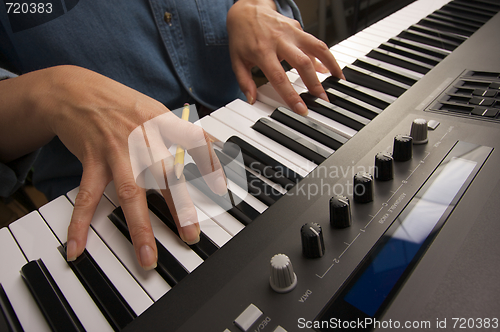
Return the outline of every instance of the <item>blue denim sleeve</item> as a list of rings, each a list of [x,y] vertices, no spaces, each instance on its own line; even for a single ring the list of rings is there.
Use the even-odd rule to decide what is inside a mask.
[[[292,18],[298,21],[301,25],[303,28],[303,23],[299,9],[293,0],[274,0],[275,3],[278,11],[279,12],[283,15],[288,16],[286,17]]]
[[[33,164],[40,150],[31,153],[8,163],[0,163],[0,197],[7,197],[13,194],[17,189],[23,185],[27,175]],[[0,68],[0,80],[16,77],[17,75],[13,74],[10,72]]]

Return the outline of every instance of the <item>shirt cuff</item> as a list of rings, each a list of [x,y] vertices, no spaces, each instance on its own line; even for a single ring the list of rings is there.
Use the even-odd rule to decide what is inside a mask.
[[[303,23],[299,8],[297,6],[293,0],[274,0],[275,3],[277,8],[278,12],[287,17],[297,20],[301,25],[303,28]]]

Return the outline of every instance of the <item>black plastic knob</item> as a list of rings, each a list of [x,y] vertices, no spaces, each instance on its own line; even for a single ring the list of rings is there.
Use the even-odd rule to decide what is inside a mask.
[[[394,138],[393,153],[393,159],[396,161],[400,161],[402,162],[410,160],[412,157],[413,144],[413,140],[411,136],[403,135],[398,135]]]
[[[384,181],[393,180],[394,166],[393,158],[391,154],[387,152],[379,152],[375,157],[375,179],[380,181]]]
[[[338,228],[345,228],[351,226],[352,222],[351,215],[350,203],[348,198],[342,195],[336,195],[330,199],[330,223],[333,227]]]
[[[323,256],[325,252],[325,248],[323,238],[322,228],[319,224],[310,222],[303,225],[301,229],[302,250],[305,257],[312,258],[318,258]]]
[[[358,203],[367,203],[373,201],[373,178],[371,174],[366,172],[358,172],[354,177],[353,189],[353,193],[354,201]]]

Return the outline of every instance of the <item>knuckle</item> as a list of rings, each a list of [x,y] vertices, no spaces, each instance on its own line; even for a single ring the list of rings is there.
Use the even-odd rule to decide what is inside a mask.
[[[326,43],[321,40],[318,39],[316,42],[317,43],[317,47],[320,52],[324,52],[329,51],[329,49]]]
[[[75,205],[76,205],[82,208],[88,208],[93,205],[94,199],[94,195],[88,190],[84,189],[80,189],[76,197],[75,201]]]
[[[120,201],[124,202],[129,201],[136,198],[140,193],[139,187],[137,186],[135,182],[131,181],[127,181],[121,184],[120,184],[118,188],[117,189],[117,194]]]
[[[275,71],[270,74],[269,79],[273,84],[281,85],[288,81],[288,80],[284,72],[280,71]]]
[[[311,60],[309,57],[302,53],[303,54],[298,54],[296,57],[296,62],[297,66],[302,67],[308,67],[312,65]]]
[[[145,238],[147,236],[151,233],[151,227],[146,224],[145,224],[139,223],[141,224],[137,224],[129,225],[129,229],[132,240],[133,239]]]

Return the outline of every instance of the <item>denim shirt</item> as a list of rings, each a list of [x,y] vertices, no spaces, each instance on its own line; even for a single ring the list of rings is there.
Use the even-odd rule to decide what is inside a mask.
[[[58,65],[71,64],[87,68],[117,81],[163,103],[172,110],[187,102],[197,102],[212,109],[216,109],[237,98],[244,98],[233,73],[229,54],[226,21],[227,12],[233,4],[234,0],[109,0],[101,1],[79,0],[48,1],[52,8],[41,6],[36,13],[12,13],[16,9],[0,6],[0,61],[6,68],[19,74]],[[82,171],[80,162],[56,138],[41,150],[35,165],[34,182],[51,199],[78,185]],[[276,5],[281,13],[301,19],[298,10],[292,0],[278,0]]]

